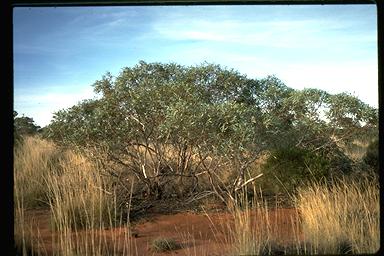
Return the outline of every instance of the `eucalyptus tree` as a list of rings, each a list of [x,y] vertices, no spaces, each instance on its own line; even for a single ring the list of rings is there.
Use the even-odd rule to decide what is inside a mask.
[[[353,129],[360,130],[364,127],[375,127],[376,111],[354,97],[344,94],[332,95],[318,89],[293,90],[273,76],[258,80],[249,78],[232,69],[206,63],[196,66],[187,67],[176,64],[147,63],[142,61],[133,67],[126,67],[115,77],[108,73],[93,84],[94,90],[98,97],[84,101],[70,108],[56,112],[52,122],[46,129],[48,136],[66,145],[74,145],[79,148],[97,149],[99,162],[113,175],[123,180],[122,175],[133,175],[144,187],[143,195],[157,199],[167,197],[172,195],[186,196],[195,194],[202,175],[206,174],[215,193],[224,201],[229,197],[234,199],[234,193],[256,177],[245,180],[245,174],[250,165],[254,161],[265,151],[281,147],[302,147],[317,151],[334,136],[342,137],[344,133]],[[233,173],[233,180],[229,183],[221,183],[219,174],[221,166],[229,166]],[[116,171],[118,165],[121,172]]]
[[[217,65],[207,64],[191,67],[185,67],[173,63],[167,64],[141,62],[132,68],[124,68],[116,78],[109,73],[94,83],[94,91],[99,94],[98,99],[84,101],[68,109],[57,112],[48,130],[49,137],[57,139],[62,143],[75,145],[79,147],[93,147],[102,148],[107,155],[106,159],[122,167],[127,172],[134,174],[147,188],[146,194],[158,198],[164,196],[165,184],[169,184],[169,177],[181,182],[188,180],[188,191],[176,191],[180,194],[193,193],[198,181],[196,174],[206,166],[208,158],[229,163],[233,168],[237,168],[236,181],[230,191],[238,188],[244,181],[244,171],[261,151],[268,148],[267,126],[260,108],[241,102],[241,97],[251,80],[233,70],[224,69]],[[206,168],[211,176],[211,168]],[[180,189],[187,186],[175,186]]]

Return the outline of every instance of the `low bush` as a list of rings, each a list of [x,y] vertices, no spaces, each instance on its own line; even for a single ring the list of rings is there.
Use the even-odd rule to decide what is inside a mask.
[[[297,148],[282,148],[272,152],[266,161],[261,167],[261,172],[265,174],[260,180],[262,190],[271,193],[284,193],[288,192],[291,193],[300,185],[305,181],[312,179],[318,180],[328,175],[328,171],[330,163],[326,158],[318,155],[308,150]]]
[[[171,238],[164,238],[160,237],[152,241],[151,248],[156,252],[162,252],[176,250],[181,248],[181,245],[173,239]]]

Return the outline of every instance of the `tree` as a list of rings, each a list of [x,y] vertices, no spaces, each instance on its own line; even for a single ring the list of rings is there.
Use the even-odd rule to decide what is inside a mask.
[[[13,111],[14,121],[14,136],[15,140],[19,140],[22,136],[31,135],[37,134],[40,128],[40,126],[35,125],[34,122],[33,118],[27,117],[23,115],[22,117],[18,117],[18,115],[17,111]]]
[[[66,145],[73,145],[82,149],[97,148],[99,153],[98,159],[108,172],[122,180],[122,173],[133,175],[145,189],[142,194],[158,200],[175,194],[179,196],[194,195],[202,173],[207,173],[212,188],[224,202],[229,197],[234,199],[237,191],[256,177],[246,177],[247,168],[265,151],[269,151],[281,147],[299,147],[316,152],[328,148],[333,140],[347,138],[343,134],[361,130],[365,127],[375,127],[376,111],[353,97],[344,94],[332,95],[320,90],[308,89],[300,91],[291,89],[274,76],[259,80],[247,78],[236,71],[206,63],[197,66],[187,67],[175,64],[148,63],[141,61],[137,66],[124,68],[115,78],[109,72],[93,84],[94,91],[99,94],[98,99],[86,100],[68,109],[56,112],[52,122],[47,128],[48,137]],[[233,178],[230,182],[224,182],[219,178],[220,166],[226,166],[232,170]],[[120,171],[114,170],[119,166]]]
[[[187,180],[193,185],[187,186],[189,191],[175,191],[180,195],[193,193],[198,179],[196,175],[207,163],[207,159],[215,157],[217,161],[226,162],[238,171],[236,181],[227,191],[233,191],[243,184],[245,170],[261,151],[267,148],[270,137],[262,135],[267,129],[260,109],[240,102],[242,92],[251,81],[233,70],[222,69],[219,65],[204,64],[196,67],[185,67],[175,64],[165,64],[141,62],[133,68],[125,68],[115,79],[109,72],[93,85],[95,90],[101,97],[97,100],[87,100],[66,110],[55,113],[54,119],[47,129],[50,137],[66,144],[103,148],[107,154],[104,162],[110,161],[136,176],[138,180],[144,184],[147,190],[145,194],[158,198],[165,197],[165,184],[169,184],[169,177],[180,182]],[[206,168],[210,176],[214,176],[210,168]],[[167,188],[167,194],[172,193]],[[176,188],[185,187],[175,185]]]

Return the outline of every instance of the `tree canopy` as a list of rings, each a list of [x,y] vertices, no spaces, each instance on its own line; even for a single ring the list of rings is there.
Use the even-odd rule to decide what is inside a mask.
[[[263,79],[252,79],[234,70],[207,63],[187,67],[176,64],[148,63],[142,61],[133,67],[126,67],[115,77],[108,72],[93,84],[97,98],[86,100],[70,108],[56,112],[52,122],[47,128],[47,136],[63,144],[86,148],[102,148],[107,155],[106,159],[120,165],[133,174],[147,186],[149,193],[160,196],[163,177],[171,175],[178,177],[191,177],[197,180],[197,174],[203,169],[209,173],[211,181],[215,178],[209,163],[224,163],[232,168],[236,173],[232,187],[228,190],[233,192],[245,183],[245,172],[251,163],[265,151],[283,147],[297,147],[322,152],[326,149],[333,154],[335,141],[346,140],[367,129],[377,129],[377,110],[369,106],[350,94],[345,93],[333,95],[318,89],[295,90],[286,86],[283,82],[274,76],[269,76]]]

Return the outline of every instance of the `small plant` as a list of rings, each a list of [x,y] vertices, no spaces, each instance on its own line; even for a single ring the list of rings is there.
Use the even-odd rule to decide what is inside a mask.
[[[152,250],[153,250],[156,252],[162,252],[176,250],[181,248],[181,246],[178,242],[171,238],[165,238],[159,237],[152,241],[151,246]]]

